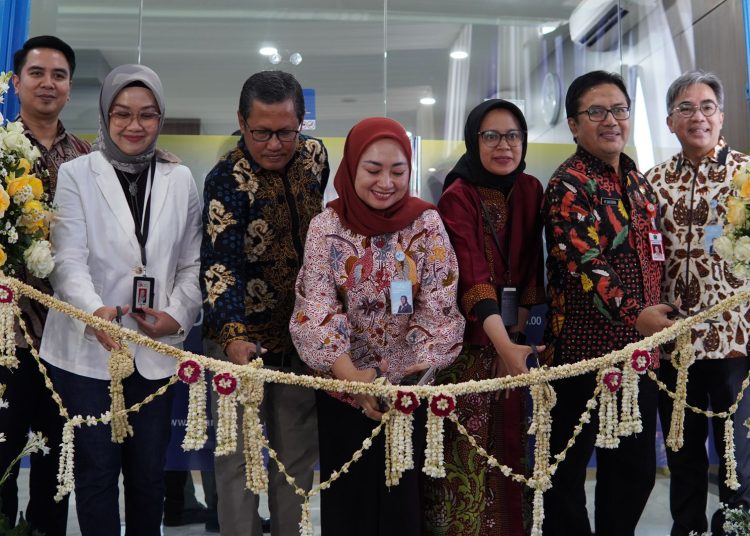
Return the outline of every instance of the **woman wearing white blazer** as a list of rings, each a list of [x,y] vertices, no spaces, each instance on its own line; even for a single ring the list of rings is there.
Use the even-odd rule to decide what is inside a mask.
[[[107,320],[115,319],[118,305],[123,313],[122,324],[160,341],[179,346],[197,316],[201,303],[198,275],[201,229],[199,196],[191,172],[172,155],[154,147],[165,116],[162,84],[154,71],[141,65],[125,65],[115,68],[104,80],[100,98],[100,131],[94,152],[60,167],[51,235],[57,265],[50,277],[56,296],[76,307]],[[121,444],[112,443],[110,426],[81,427],[76,431],[75,448],[76,507],[82,535],[119,536],[118,478],[121,471],[124,477],[126,533],[146,536],[160,534],[164,492],[163,469],[170,428],[171,390],[128,417],[135,433]],[[110,336],[54,310],[47,318],[40,353],[70,415],[100,415],[110,408],[108,359],[115,342]],[[165,384],[176,369],[175,360],[131,343],[136,371],[123,381],[126,406],[139,402]],[[144,306],[138,299],[147,298],[153,290],[153,303]],[[142,312],[131,311],[134,298]]]

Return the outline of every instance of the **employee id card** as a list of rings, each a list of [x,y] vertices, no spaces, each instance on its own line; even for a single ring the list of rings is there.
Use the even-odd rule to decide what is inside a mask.
[[[390,288],[391,314],[398,315],[408,315],[413,313],[412,285],[410,280],[392,280]]]

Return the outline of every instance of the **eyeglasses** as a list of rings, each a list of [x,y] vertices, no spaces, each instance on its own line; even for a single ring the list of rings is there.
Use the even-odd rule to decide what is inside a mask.
[[[276,130],[260,129],[248,129],[253,140],[259,142],[267,142],[275,135],[280,142],[290,142],[295,140],[300,131],[299,130],[285,129]]]
[[[151,125],[154,123],[159,121],[161,117],[161,113],[150,111],[146,111],[135,113],[124,110],[118,110],[109,113],[110,120],[115,124],[122,126],[129,125],[135,117],[139,125]]]
[[[681,116],[687,118],[691,118],[699,109],[704,116],[705,117],[710,117],[717,111],[718,105],[713,101],[702,101],[699,105],[694,105],[689,102],[683,102],[672,109],[672,112],[676,112]]]
[[[599,106],[591,106],[586,110],[580,111],[574,114],[574,117],[583,114],[588,114],[589,119],[594,122],[600,122],[604,121],[610,112],[615,120],[624,120],[629,118],[630,112],[630,107],[618,106],[609,109]]]
[[[501,133],[495,130],[487,130],[478,132],[479,137],[486,147],[494,148],[498,146],[504,137],[509,147],[517,147],[523,143],[525,132],[521,130],[510,130],[505,133]]]

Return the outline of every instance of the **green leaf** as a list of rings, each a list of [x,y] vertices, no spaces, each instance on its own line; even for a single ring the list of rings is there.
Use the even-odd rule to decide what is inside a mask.
[[[625,225],[615,238],[612,243],[612,249],[619,247],[626,239],[628,235],[629,230],[629,226]]]
[[[591,248],[583,254],[580,260],[581,263],[585,263],[596,257],[600,254],[600,250],[597,248]]]

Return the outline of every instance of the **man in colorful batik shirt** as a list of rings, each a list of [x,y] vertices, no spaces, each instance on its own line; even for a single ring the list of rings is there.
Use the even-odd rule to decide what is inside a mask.
[[[68,496],[58,503],[53,500],[57,490],[57,473],[63,421],[24,338],[17,330],[16,337],[16,352],[20,366],[12,371],[0,366],[0,384],[5,385],[5,393],[0,395],[10,407],[0,410],[0,432],[5,434],[6,442],[0,442],[0,471],[4,471],[25,445],[29,429],[42,432],[51,451],[46,457],[39,453],[32,455],[29,487],[30,497],[25,517],[32,530],[49,536],[64,535],[67,527]],[[90,144],[67,132],[59,118],[64,107],[69,100],[75,63],[74,51],[68,44],[53,36],[38,36],[28,39],[14,55],[14,71],[12,83],[20,104],[19,120],[24,125],[24,134],[41,154],[31,171],[41,180],[50,201],[54,198],[58,169],[61,164],[89,152]],[[37,302],[21,296],[19,303],[24,321],[34,344],[38,348],[48,310]],[[18,508],[17,486],[18,464],[1,489],[2,512],[14,526]],[[38,289],[51,295],[52,291],[48,281],[39,279],[27,274],[18,274],[21,278]]]
[[[748,283],[733,277],[730,266],[713,250],[713,241],[721,235],[727,212],[727,198],[732,192],[732,177],[750,163],[748,156],[732,149],[722,137],[724,92],[722,83],[716,75],[701,71],[689,71],[675,80],[667,91],[667,125],[679,140],[682,150],[647,173],[647,177],[660,198],[666,257],[666,276],[662,288],[665,301],[679,304],[680,312],[688,316],[716,304],[740,291],[748,289]],[[724,412],[735,402],[749,370],[748,349],[750,342],[750,309],[745,304],[693,329],[692,338],[696,361],[688,370],[687,403],[704,410]],[[667,459],[670,472],[670,508],[673,519],[672,536],[705,533],[709,528],[706,513],[709,463],[706,447],[709,419],[688,409],[685,414],[682,448],[675,452],[667,447]],[[737,467],[740,490],[734,491],[726,487],[725,463],[719,462],[719,501],[731,506],[750,506],[750,449],[744,422],[750,415],[750,401],[743,399],[734,418]],[[665,352],[659,375],[671,392],[675,390],[677,372],[671,361],[670,354]],[[668,436],[673,402],[663,391],[658,402],[664,437]],[[721,458],[724,453],[724,419],[712,419],[714,447]],[[723,514],[718,509],[712,516],[710,530],[713,535],[723,535]]]
[[[204,233],[201,254],[201,282],[204,300],[204,332],[211,353],[239,365],[247,364],[256,354],[258,343],[267,351],[263,356],[265,365],[289,372],[304,370],[289,333],[289,322],[295,301],[295,282],[303,260],[303,249],[310,220],[322,210],[322,198],[329,172],[326,150],[321,141],[299,134],[305,111],[302,89],[292,75],[279,71],[264,71],[253,75],[245,82],[240,97],[238,120],[242,136],[234,149],[222,157],[206,178],[204,190]],[[262,413],[270,443],[300,488],[310,490],[318,455],[314,390],[282,384],[266,384]],[[241,433],[237,451],[227,456],[215,456],[219,520],[222,536],[259,536],[263,533],[257,511],[258,498],[245,488],[245,466]],[[272,535],[296,534],[301,517],[302,499],[286,481],[274,462],[269,462],[269,503]]]
[[[558,168],[549,181],[542,210],[546,235],[549,309],[545,333],[545,360],[552,365],[562,365],[598,357],[656,332],[673,323],[666,316],[671,307],[659,304],[663,265],[660,248],[654,248],[649,236],[658,232],[656,196],[632,160],[623,153],[630,130],[630,99],[620,75],[595,70],[576,79],[567,91],[566,102],[567,121],[578,150]],[[595,502],[595,531],[597,535],[633,534],[655,481],[655,441],[657,390],[653,381],[646,379],[640,382],[639,400],[643,429],[639,434],[619,438],[619,449],[597,448],[597,478]],[[592,413],[591,424],[585,425],[552,478],[552,488],[545,493],[544,535],[591,535],[584,487],[587,465],[593,451],[598,428],[597,412]],[[552,382],[558,398],[552,413],[551,450],[554,455],[564,450],[596,386],[597,371]]]

